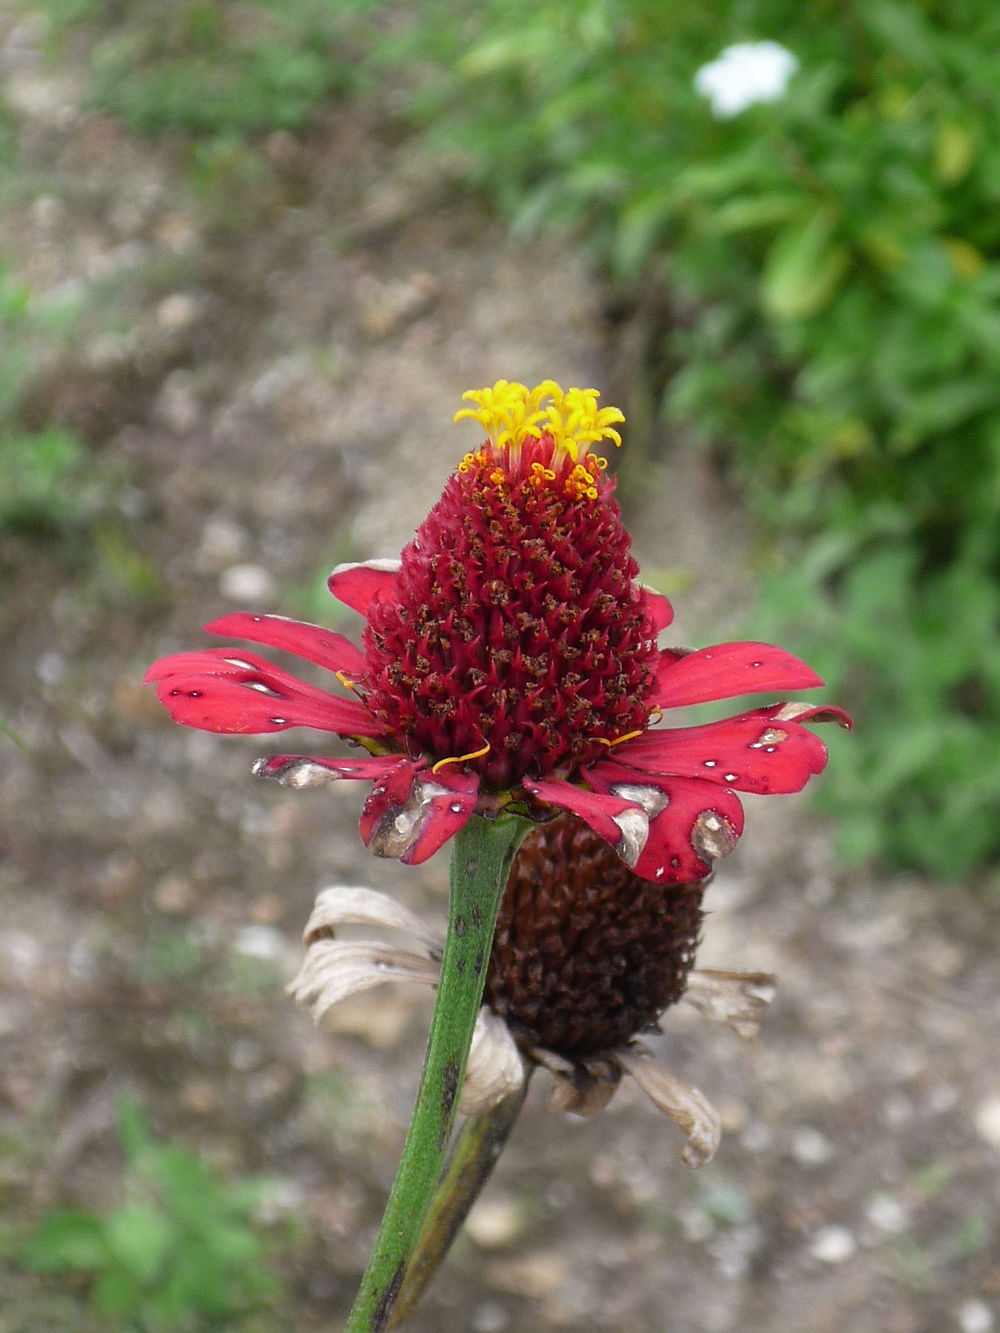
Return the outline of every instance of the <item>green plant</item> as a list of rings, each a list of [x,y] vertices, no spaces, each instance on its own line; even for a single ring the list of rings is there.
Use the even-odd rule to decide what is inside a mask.
[[[231,137],[260,130],[294,129],[303,124],[323,100],[357,81],[357,65],[344,46],[354,5],[330,5],[323,0],[253,0],[252,4],[209,3],[205,0],[186,0],[166,7],[144,0],[129,6],[126,15],[114,0],[85,0],[68,16],[59,5],[49,11],[55,41],[70,24],[85,25],[93,34],[90,103],[122,117],[132,127],[143,132],[174,130]]]
[[[219,1179],[197,1155],[155,1140],[139,1107],[124,1100],[119,1107],[119,1130],[128,1161],[127,1200],[103,1216],[79,1209],[56,1209],[43,1216],[22,1254],[23,1266],[42,1273],[80,1272],[90,1276],[93,1312],[103,1318],[125,1320],[127,1327],[151,1331],[192,1328],[201,1317],[216,1319],[237,1314],[272,1295],[276,1284],[263,1265],[263,1243],[249,1222],[253,1210],[269,1188],[263,1179],[246,1179],[232,1184]]]
[[[411,107],[431,146],[459,155],[469,179],[490,191],[520,227],[573,226],[618,290],[653,292],[664,311],[650,349],[664,416],[729,467],[778,541],[769,556],[781,569],[766,590],[757,619],[786,640],[792,622],[807,656],[825,661],[831,681],[860,718],[848,761],[833,765],[820,798],[844,819],[844,851],[924,866],[952,880],[1000,857],[1000,607],[995,593],[1000,566],[1000,96],[992,55],[1000,34],[1000,11],[986,1],[796,5],[789,0],[732,0],[713,7],[642,0],[487,1],[473,10],[442,0],[421,7],[406,32],[378,46],[382,61],[415,63]],[[695,72],[730,42],[776,37],[797,56],[799,70],[781,99],[720,120],[694,88]]]

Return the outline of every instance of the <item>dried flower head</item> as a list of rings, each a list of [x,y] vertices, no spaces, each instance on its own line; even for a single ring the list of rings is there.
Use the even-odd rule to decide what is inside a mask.
[[[802,722],[849,719],[838,709],[779,703],[705,726],[660,729],[657,725],[666,709],[751,693],[810,688],[823,683],[807,665],[779,648],[757,643],[728,643],[697,651],[657,648],[657,636],[673,619],[667,599],[643,586],[603,457],[593,450],[604,439],[620,445],[618,409],[599,407],[597,390],[499,383],[464,395],[473,404],[456,415],[479,423],[487,438],[463,459],[399,561],[339,566],[328,581],[332,594],[365,617],[362,649],[330,630],[272,615],[230,614],[206,626],[207,631],[281,649],[329,669],[344,689],[339,695],[305,683],[251,652],[218,648],[172,655],[155,662],[146,674],[174,721],[210,731],[272,733],[300,725],[334,733],[369,752],[362,758],[280,755],[259,759],[254,772],[298,789],[354,778],[373,783],[361,817],[361,837],[372,852],[414,863],[427,859],[475,813],[490,815],[509,808],[540,819],[568,809],[610,844],[640,878],[663,884],[696,884],[735,846],[744,826],[740,791],[768,794],[796,791],[826,764],[826,749]]]
[[[662,886],[637,877],[580,819],[566,815],[533,828],[519,849],[506,888],[487,973],[486,988],[459,1105],[465,1114],[481,1114],[520,1088],[531,1065],[545,1066],[554,1077],[549,1109],[588,1116],[605,1107],[626,1072],[687,1135],[682,1158],[690,1166],[702,1165],[712,1157],[719,1140],[719,1119],[703,1095],[659,1064],[635,1037],[656,1028],[663,1012],[682,999],[709,1016],[726,1022],[747,1039],[755,1035],[776,983],[768,974],[697,970],[693,966],[700,926],[702,885]],[[435,986],[444,935],[386,896],[367,889],[339,885],[322,891],[305,933],[307,956],[289,990],[319,1018],[347,996],[392,979]],[[420,942],[421,952],[377,942],[337,939],[337,929],[352,922],[399,930]]]

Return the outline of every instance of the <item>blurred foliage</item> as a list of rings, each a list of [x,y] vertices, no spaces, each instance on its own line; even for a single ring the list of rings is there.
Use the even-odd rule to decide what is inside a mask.
[[[766,584],[758,624],[823,664],[835,697],[857,711],[860,726],[824,779],[822,800],[841,816],[843,852],[921,866],[958,879],[1000,854],[1000,242],[1000,83],[996,78],[1000,12],[989,0],[795,4],[788,0],[732,0],[713,6],[643,0],[487,0],[475,7],[430,0],[376,50],[386,67],[416,69],[410,104],[430,146],[460,160],[470,181],[489,190],[520,227],[572,226],[620,291],[653,295],[665,310],[652,351],[665,419],[725,461],[778,537],[771,564],[787,563]],[[769,38],[785,44],[801,63],[783,98],[719,120],[693,86],[695,72],[730,43]]]
[[[194,1329],[260,1305],[276,1291],[276,1284],[263,1265],[264,1245],[251,1224],[252,1213],[271,1188],[264,1179],[246,1179],[230,1184],[218,1178],[198,1156],[155,1139],[141,1110],[125,1100],[119,1107],[119,1131],[128,1162],[125,1202],[103,1216],[82,1209],[53,1209],[42,1218],[20,1257],[25,1267],[44,1274],[83,1273],[91,1279],[91,1303],[95,1314],[119,1327],[144,1331]]]
[[[80,331],[87,294],[79,288],[40,296],[0,260],[0,467],[0,538],[16,538],[36,549],[44,543],[63,563],[96,576],[96,586],[113,599],[123,596],[139,601],[152,600],[163,594],[162,578],[138,548],[120,503],[127,490],[125,471],[119,462],[96,453],[75,432],[56,420],[28,428],[23,413],[39,374],[51,373]],[[0,571],[7,563],[7,552],[0,552]]]
[[[120,116],[129,125],[142,132],[177,130],[231,136],[259,130],[297,129],[326,97],[356,85],[359,65],[347,43],[352,4],[320,0],[252,0],[248,3],[219,0],[177,0],[165,6],[152,0],[47,0],[50,43],[58,43],[70,28],[85,22],[95,37],[91,57],[90,105]]]

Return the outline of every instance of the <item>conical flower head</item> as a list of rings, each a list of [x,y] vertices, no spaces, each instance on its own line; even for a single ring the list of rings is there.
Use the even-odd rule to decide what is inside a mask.
[[[595,391],[562,390],[550,382],[533,389],[503,383],[472,395],[478,406],[458,415],[473,417],[487,428],[487,442],[465,458],[402,556],[394,598],[372,606],[364,641],[367,670],[363,685],[367,706],[389,731],[406,737],[410,751],[440,760],[455,755],[492,791],[516,786],[524,778],[573,773],[646,724],[656,656],[654,623],[636,577],[639,572],[603,460],[589,450],[603,436],[619,439],[611,423],[622,419],[617,409],[597,409]]]

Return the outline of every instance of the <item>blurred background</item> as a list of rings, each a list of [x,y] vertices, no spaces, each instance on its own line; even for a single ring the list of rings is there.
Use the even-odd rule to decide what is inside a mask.
[[[324,590],[332,563],[398,554],[472,437],[450,421],[463,389],[503,378],[595,386],[627,412],[626,446],[613,463],[645,578],[676,601],[676,642],[770,638],[808,658],[858,723],[853,736],[827,735],[833,757],[814,799],[750,804],[746,838],[711,886],[701,964],[779,972],[780,997],[754,1046],[680,1008],[666,1016],[662,1055],[721,1107],[726,1133],[717,1161],[694,1175],[678,1163],[679,1134],[630,1088],[592,1122],[549,1117],[541,1076],[495,1176],[412,1327],[505,1330],[984,1332],[1000,1327],[1000,1062],[996,959],[1000,937],[1000,10],[988,0],[794,4],[789,0],[494,0],[383,4],[367,0],[0,0],[0,1038],[0,1330],[276,1330],[343,1325],[394,1170],[419,1069],[429,1010],[403,992],[373,991],[318,1034],[284,995],[314,893],[328,882],[368,882],[443,920],[446,862],[410,869],[369,859],[355,833],[360,791],[290,794],[254,785],[247,770],[264,745],[174,729],[139,682],[153,657],[200,643],[202,623],[231,608],[279,611],[357,631]]]

